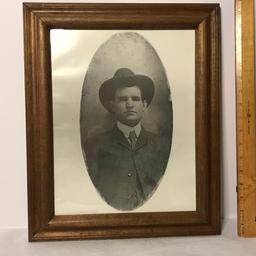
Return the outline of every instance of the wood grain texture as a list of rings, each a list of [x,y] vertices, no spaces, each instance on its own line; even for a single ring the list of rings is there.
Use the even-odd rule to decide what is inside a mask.
[[[25,68],[27,135],[28,194],[29,236],[29,241],[76,239],[109,238],[140,237],[182,235],[219,234],[221,230],[220,219],[220,97],[220,10],[218,4],[62,4],[24,3]],[[195,93],[196,111],[195,115],[196,131],[196,211],[188,212],[167,212],[77,215],[54,216],[53,145],[53,135],[50,44],[49,33],[51,28],[82,29],[163,29],[194,29],[196,37]]]
[[[238,235],[247,237],[256,236],[256,154],[256,148],[255,95],[255,82],[254,31],[254,0],[248,0],[244,1],[238,0],[236,2],[236,78],[237,124],[237,158],[238,180],[237,184],[238,190]]]

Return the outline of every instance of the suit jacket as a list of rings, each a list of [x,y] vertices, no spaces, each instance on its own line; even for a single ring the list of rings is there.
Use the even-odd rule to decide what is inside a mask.
[[[113,130],[100,134],[87,140],[83,146],[84,149],[86,162],[91,179],[98,191],[108,204],[119,210],[131,210],[143,204],[153,193],[157,187],[161,178],[165,171],[169,156],[170,150],[170,143],[165,143],[156,135],[150,132],[146,131],[143,127],[137,141],[134,149],[132,149],[128,141],[120,130],[115,126]]]

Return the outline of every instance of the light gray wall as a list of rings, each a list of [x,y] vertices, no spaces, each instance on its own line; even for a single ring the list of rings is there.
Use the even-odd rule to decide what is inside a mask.
[[[0,219],[0,228],[11,227],[23,227],[27,226],[26,170],[26,148],[25,108],[23,50],[23,31],[22,0],[0,0],[0,10],[1,8],[0,23],[1,38],[0,45],[0,67],[1,65],[0,80],[1,91],[0,98],[0,118],[1,122],[0,127],[1,131],[0,136],[0,199],[1,204]],[[235,118],[235,61],[234,38],[234,5],[233,0],[226,0],[212,1],[206,0],[196,1],[186,0],[184,1],[170,0],[165,2],[184,2],[221,3],[222,23],[222,104],[223,111],[222,116],[223,146],[222,144],[223,168],[222,182],[223,192],[223,214],[224,218],[236,218],[236,196],[235,187],[236,183]],[[146,2],[142,1],[121,1],[124,2]],[[66,2],[62,0],[59,1],[55,0],[55,2]],[[113,2],[122,2],[118,0]],[[39,1],[33,0],[34,3]]]

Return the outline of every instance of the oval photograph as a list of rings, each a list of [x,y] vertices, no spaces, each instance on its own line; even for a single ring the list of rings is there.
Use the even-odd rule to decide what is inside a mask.
[[[116,33],[99,47],[93,57],[85,76],[82,92],[81,102],[80,119],[81,144],[86,167],[92,182],[98,192],[105,202],[114,208],[123,211],[133,210],[141,206],[153,195],[164,176],[171,150],[173,123],[173,115],[170,88],[164,67],[153,46],[139,33],[127,32],[123,33]]]

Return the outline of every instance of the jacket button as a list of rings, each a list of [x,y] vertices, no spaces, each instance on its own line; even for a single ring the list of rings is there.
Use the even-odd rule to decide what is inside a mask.
[[[131,177],[132,175],[133,174],[129,172],[127,175],[129,176],[127,177]]]

